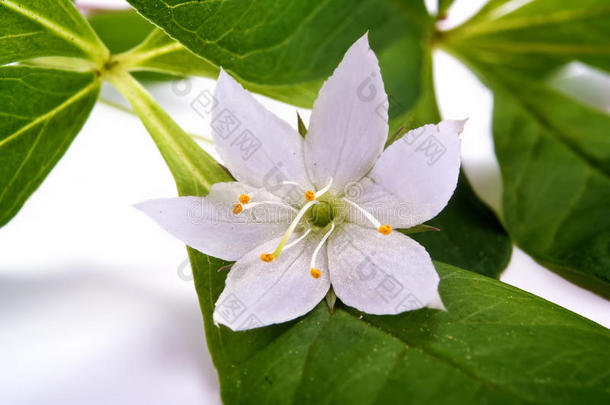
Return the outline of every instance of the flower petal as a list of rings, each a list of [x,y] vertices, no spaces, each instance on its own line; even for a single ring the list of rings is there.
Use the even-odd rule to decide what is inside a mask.
[[[279,198],[261,189],[258,189],[236,182],[214,184],[207,197],[185,197],[150,200],[134,206],[147,214],[169,233],[189,246],[206,254],[226,260],[236,260],[257,246],[284,233],[295,214],[291,208],[265,204],[242,212],[238,215],[233,215],[232,208],[238,201],[239,194],[249,194],[252,198],[251,202],[264,201],[275,201],[282,203]]]
[[[438,293],[439,277],[426,250],[414,240],[398,232],[384,235],[374,230],[351,224],[344,224],[339,231],[331,237],[328,247],[328,257],[331,275],[331,281],[336,295],[346,304],[369,314],[395,314],[428,306],[438,307],[440,300]]]
[[[311,180],[318,189],[326,185],[331,176],[333,180],[332,191],[341,192],[347,183],[360,180],[373,166],[375,161],[381,153],[387,137],[388,127],[388,102],[376,56],[369,46],[366,33],[350,47],[331,77],[324,83],[314,104],[307,136],[305,142],[305,157]]]
[[[236,179],[249,184],[254,187],[263,187],[277,194],[286,193],[295,187],[281,187],[279,183],[283,181],[293,181],[307,188],[310,184],[304,164],[303,151],[303,139],[292,127],[269,111],[221,68],[215,92],[215,105],[212,111],[212,131],[217,151],[225,164]]]
[[[410,131],[386,149],[371,172],[346,194],[353,194],[352,200],[377,217],[383,223],[387,223],[396,228],[408,228],[422,223],[436,216],[446,205],[455,190],[458,178],[460,165],[460,141],[459,136],[466,121],[446,120],[436,125],[429,125]],[[350,216],[352,221],[363,225],[370,226],[364,219],[358,219],[358,215]]]
[[[217,301],[213,317],[215,323],[222,323],[234,331],[250,329],[291,320],[309,312],[322,300],[329,289],[330,283],[328,275],[326,254],[322,248],[317,258],[317,264],[323,264],[321,277],[316,279],[310,275],[310,260],[314,250],[322,235],[314,235],[310,234],[306,239],[290,249],[284,250],[277,260],[267,263],[260,260],[260,253],[273,251],[279,242],[279,238],[262,245],[247,254],[233,265],[227,277],[225,288]],[[294,235],[293,240],[300,236]]]

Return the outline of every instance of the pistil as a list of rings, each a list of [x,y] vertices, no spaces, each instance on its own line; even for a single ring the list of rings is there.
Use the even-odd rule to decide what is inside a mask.
[[[320,203],[315,199],[308,202],[300,209],[288,228],[277,247],[271,255],[272,255],[274,259],[277,259],[282,251],[285,247],[286,243],[293,233],[301,220],[310,207],[316,204]],[[332,177],[328,184],[318,192],[317,197],[319,197],[326,193],[329,190],[332,183]],[[269,257],[267,253],[263,253],[261,256],[262,260],[268,262],[263,257],[267,258]]]
[[[296,228],[303,216],[311,206],[318,203],[318,201],[311,201],[306,203],[297,214],[288,228],[274,252],[272,254],[275,260],[278,258],[286,243]]]

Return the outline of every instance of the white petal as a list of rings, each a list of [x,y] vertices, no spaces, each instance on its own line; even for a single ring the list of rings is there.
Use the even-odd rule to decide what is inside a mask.
[[[279,238],[256,248],[233,265],[226,280],[225,288],[217,301],[213,317],[215,323],[222,323],[235,331],[250,329],[291,320],[309,312],[323,299],[330,286],[326,255],[323,248],[317,258],[317,263],[322,271],[322,276],[316,280],[310,273],[310,261],[314,248],[320,240],[321,235],[311,235],[289,250],[284,250],[277,260],[269,263],[261,262],[260,253],[273,251],[279,242]]]
[[[376,56],[369,46],[366,34],[351,46],[331,77],[324,83],[314,104],[308,132],[305,143],[305,158],[311,179],[319,190],[328,182],[329,177],[333,178],[332,191],[341,192],[347,183],[360,180],[373,166],[375,161],[381,153],[387,137],[388,127],[388,102]]]
[[[440,296],[441,295],[437,292],[436,296],[430,301],[428,302],[427,307],[432,309],[436,309],[444,311],[448,311],[447,310]]]
[[[446,205],[456,188],[460,166],[460,141],[459,136],[466,121],[445,120],[437,125],[429,125],[410,131],[386,149],[370,173],[349,191],[354,195],[352,200],[368,211],[374,214],[383,223],[389,224],[396,228],[408,228],[422,223],[436,216]],[[352,217],[352,221],[365,225],[364,221]]]
[[[134,206],[147,214],[169,233],[189,246],[206,254],[226,260],[236,260],[257,246],[284,233],[295,213],[290,209],[275,205],[262,205],[235,215],[231,212],[240,194],[252,195],[252,202],[273,200],[281,202],[279,198],[261,189],[256,189],[238,182],[214,184],[207,197],[186,197],[150,200]]]
[[[308,188],[310,184],[305,168],[303,154],[303,139],[292,127],[269,111],[221,68],[215,92],[215,105],[212,111],[212,131],[217,150],[225,164],[236,179],[256,187],[264,187],[278,195],[289,192],[295,187],[280,187],[280,181],[293,181]]]
[[[342,302],[364,312],[372,314],[395,314],[424,307],[437,301],[439,277],[426,250],[414,240],[398,232],[393,232],[389,235],[383,235],[374,230],[351,224],[343,224],[339,232],[331,237],[328,247],[328,257],[331,274],[331,281],[335,292]]]

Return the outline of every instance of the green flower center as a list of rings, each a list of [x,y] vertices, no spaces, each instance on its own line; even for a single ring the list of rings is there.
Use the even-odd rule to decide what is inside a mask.
[[[309,223],[317,227],[323,228],[327,226],[333,219],[334,215],[332,207],[330,203],[326,201],[320,201],[319,204],[316,204],[311,207],[307,214],[307,218]]]

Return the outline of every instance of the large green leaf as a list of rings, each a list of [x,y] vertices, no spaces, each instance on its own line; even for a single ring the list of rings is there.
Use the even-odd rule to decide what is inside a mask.
[[[31,67],[13,66],[0,67],[0,162],[0,225],[4,225],[16,214],[26,200],[39,185],[64,153],[86,120],[97,97],[101,84],[94,73],[80,73]]]
[[[332,316],[324,302],[302,319],[280,325],[238,333],[214,325],[212,321],[213,306],[223,287],[226,270],[218,270],[226,264],[191,250],[190,256],[206,327],[207,342],[220,376],[222,398],[228,404],[250,403],[265,404],[353,403],[358,404],[418,403],[477,403],[604,404],[610,400],[610,376],[608,372],[610,334],[608,330],[532,295],[483,276],[439,263],[435,266],[441,275],[440,292],[449,311],[421,310],[394,316],[368,316],[339,305]]]
[[[492,1],[474,20],[448,34],[446,48],[467,63],[495,93],[493,128],[496,150],[501,169],[504,188],[503,206],[505,226],[518,245],[540,262],[567,277],[606,296],[610,296],[610,217],[608,209],[610,198],[610,138],[608,134],[610,115],[585,106],[574,100],[551,89],[545,82],[551,68],[576,59],[610,70],[610,26],[606,23],[610,7],[599,2],[563,0],[559,1],[535,0],[511,12],[500,14],[505,1]]]
[[[538,0],[520,3],[521,7],[514,9],[515,3],[507,0],[492,0],[472,19],[462,26],[446,34],[453,48],[476,54],[487,63],[507,67],[537,75],[548,73],[552,69],[570,60],[578,60],[610,71],[610,3],[606,1],[592,0]]]
[[[155,28],[152,24],[132,10],[117,10],[111,11],[105,10],[89,15],[87,19],[98,36],[112,54],[116,54],[127,51],[143,42],[146,38]]]
[[[505,220],[508,231],[522,248],[542,263],[579,282],[606,295],[610,294],[610,139],[608,135],[610,116],[591,109],[539,85],[522,80],[516,82],[504,80],[505,90],[496,87],[493,132],[504,185],[503,207]],[[519,85],[517,92],[511,85]]]
[[[108,52],[88,24],[77,11],[69,0],[40,0],[32,1],[10,0],[0,0],[0,65],[17,61],[46,56],[59,56],[83,58],[100,63],[107,58]]]
[[[131,4],[143,15],[195,53],[217,66],[221,66],[241,80],[248,88],[294,104],[310,107],[322,82],[331,74],[346,50],[357,38],[369,30],[372,45],[380,59],[388,92],[392,98],[391,116],[411,109],[419,97],[418,73],[421,67],[424,42],[431,31],[432,23],[421,0],[388,1],[384,0],[334,0],[298,0],[289,2],[263,1],[227,2],[174,0],[170,2],[143,0],[130,0]]]

